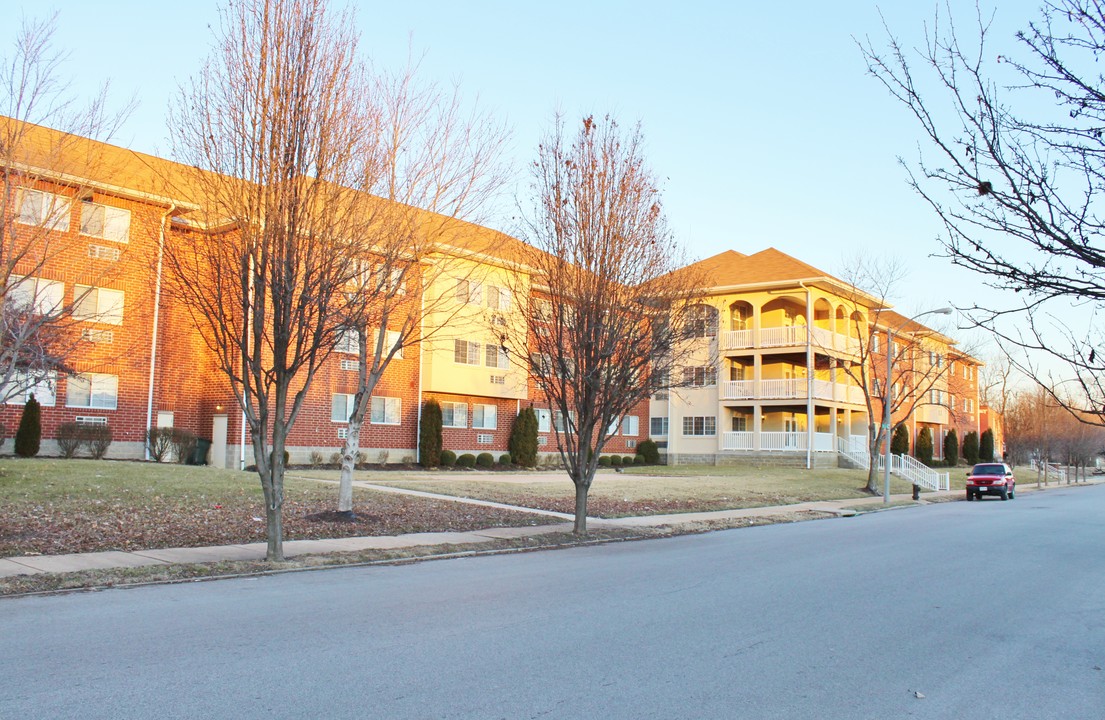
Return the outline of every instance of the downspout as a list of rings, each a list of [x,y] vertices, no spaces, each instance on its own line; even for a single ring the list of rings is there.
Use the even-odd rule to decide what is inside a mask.
[[[156,272],[155,291],[151,337],[146,424],[147,431],[152,427],[153,419],[153,403],[157,357],[160,300],[163,262],[163,252],[166,234],[166,226],[168,218],[176,211],[177,207],[176,203],[171,203],[169,207],[161,217]],[[145,442],[144,459],[148,462],[151,458],[149,442]]]
[[[801,281],[797,284],[806,291],[806,327],[807,397],[807,447],[806,470],[812,469],[813,465],[812,459],[815,421],[814,414],[814,398],[813,389],[814,377],[812,337],[813,320],[811,289]]]
[[[417,395],[417,419],[415,441],[415,462],[417,463],[420,457],[421,422],[423,405],[423,382],[424,340],[425,290],[423,289],[420,296],[419,341],[419,359]]]

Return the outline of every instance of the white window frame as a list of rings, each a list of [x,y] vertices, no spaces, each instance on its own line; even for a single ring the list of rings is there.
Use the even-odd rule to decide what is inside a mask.
[[[669,432],[669,418],[665,416],[652,416],[650,419],[649,433],[651,437],[667,437]],[[659,422],[661,432],[656,432],[656,424]]]
[[[331,405],[331,422],[335,423],[348,424],[353,411],[355,395],[347,393],[333,393]],[[343,401],[339,410],[339,400]]]
[[[19,224],[38,226],[51,230],[62,232],[69,230],[72,205],[72,200],[54,193],[26,188],[22,188],[16,220]],[[28,207],[27,202],[33,198],[38,198],[39,204],[38,208]]]
[[[482,304],[483,294],[482,284],[473,280],[463,279],[458,279],[454,295],[457,302],[463,304]]]
[[[564,420],[563,414],[559,411],[553,411],[553,426],[557,432],[563,433],[570,432]],[[568,418],[573,429],[575,428],[575,422],[574,411],[568,411]]]
[[[712,437],[716,436],[716,416],[685,416],[683,419],[683,437]],[[688,420],[690,423],[690,430],[688,433]]]
[[[390,351],[400,340],[401,331],[386,330],[384,338],[384,344],[381,357],[386,357]],[[375,329],[372,335],[372,345],[368,348],[370,357],[374,354],[377,340],[378,341],[379,330]],[[403,359],[403,347],[399,347],[396,351],[392,359]]]
[[[73,315],[75,319],[106,324],[121,325],[124,317],[125,291],[84,285],[75,285]]]
[[[123,243],[129,242],[129,231],[131,223],[131,212],[128,210],[90,201],[82,201],[80,231],[82,235]],[[99,211],[103,215],[99,232],[91,227],[92,215]]]
[[[55,373],[51,371],[43,378],[31,383],[27,373],[16,371],[4,389],[4,394],[8,395],[9,390],[23,388],[19,394],[13,395],[4,402],[10,405],[25,405],[32,393],[41,406],[50,407],[56,405],[56,392],[57,382]]]
[[[370,413],[370,423],[376,425],[401,425],[402,399],[397,397],[377,396],[372,396],[370,400],[371,402]]]
[[[478,366],[483,364],[482,349],[481,343],[477,341],[454,339],[454,363],[465,365],[474,365]],[[458,360],[458,356],[464,357],[464,360]]]
[[[7,299],[20,306],[26,306],[34,313],[40,315],[51,315],[63,307],[65,292],[63,282],[30,276],[11,275],[6,293]]]
[[[535,412],[538,424],[538,433],[548,433],[552,431],[551,418],[551,412],[549,409],[541,408],[536,408]]]
[[[510,310],[511,302],[510,292],[506,288],[495,286],[488,286],[486,300],[486,304],[489,309],[506,312]]]
[[[463,429],[468,427],[467,423],[468,407],[467,403],[446,401],[440,403],[442,410],[442,427]]]
[[[339,332],[338,337],[336,338],[334,350],[339,353],[348,354],[359,355],[359,330],[352,328],[347,328]]]
[[[82,373],[78,375],[71,376],[67,379],[66,400],[66,407],[107,409],[112,410],[117,409],[118,403],[119,378],[115,375],[100,373]],[[88,402],[79,404],[74,401],[74,395],[75,385],[84,384],[88,384]],[[96,402],[99,396],[100,402]]]
[[[484,353],[486,366],[501,369],[509,369],[509,355],[505,348],[499,345],[490,343],[486,344]],[[489,356],[494,352],[494,360]]]
[[[631,436],[635,436],[639,435],[639,416],[627,415],[622,418],[620,430],[622,435]]]
[[[472,428],[476,429],[491,430],[497,429],[497,406],[493,404],[473,404],[472,413]]]

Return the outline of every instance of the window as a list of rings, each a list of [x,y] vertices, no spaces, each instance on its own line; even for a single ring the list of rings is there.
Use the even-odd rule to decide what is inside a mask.
[[[337,423],[348,423],[353,412],[355,395],[351,394],[343,394],[340,393],[332,395],[331,421]]]
[[[454,340],[454,362],[460,364],[481,365],[481,347],[479,342],[463,340]]]
[[[475,404],[473,408],[472,428],[493,430],[497,428],[497,409],[495,405]]]
[[[485,359],[487,367],[495,367],[501,369],[505,369],[509,368],[509,356],[506,348],[492,343],[488,343],[485,349]]]
[[[871,351],[875,353],[880,353],[880,339],[878,333],[872,333],[871,338]]]
[[[669,422],[669,418],[665,417],[650,417],[650,436],[665,437],[668,435]]]
[[[9,382],[2,390],[4,396],[10,395],[6,401],[7,404],[18,405],[24,405],[32,393],[41,406],[54,406],[56,399],[56,374],[51,372],[42,377],[35,378],[26,373],[17,371],[12,376]]]
[[[683,384],[694,387],[711,386],[716,385],[716,368],[710,367],[685,367],[683,370]]]
[[[688,338],[703,337],[716,337],[718,328],[718,313],[717,309],[707,305],[697,305],[688,309],[686,333]]]
[[[464,304],[481,304],[482,300],[482,285],[477,282],[469,280],[458,280],[455,292],[456,302]]]
[[[344,358],[340,360],[340,369],[344,371],[357,371],[359,368],[359,361],[352,359],[344,359]]]
[[[747,417],[742,415],[736,415],[731,418],[731,427],[733,432],[747,432],[748,428]]]
[[[120,242],[128,242],[131,217],[130,211],[85,201],[87,202],[82,202],[81,215],[81,233],[87,235]]]
[[[91,343],[108,344],[112,344],[114,339],[114,331],[97,329],[84,329],[81,334],[81,339]]]
[[[621,433],[624,435],[630,435],[635,436],[639,434],[639,418],[636,416],[626,416],[622,418],[621,427]]]
[[[716,417],[712,416],[683,417],[683,435],[688,436],[712,436],[716,435]]]
[[[78,319],[110,324],[121,324],[123,319],[124,295],[123,291],[76,285],[74,292],[75,305],[73,312],[73,316]]]
[[[568,425],[572,425],[570,429],[564,421],[563,413],[559,411],[554,411],[553,416],[553,421],[555,429],[559,432],[574,432],[574,412],[569,411],[568,420]]]
[[[359,344],[360,334],[357,329],[347,328],[339,332],[335,345],[335,351],[339,353],[359,355]]]
[[[50,193],[35,190],[23,189],[17,221],[23,224],[41,226],[51,230],[62,231],[68,231],[70,225],[71,203],[69,199]]]
[[[551,417],[550,410],[546,409],[535,409],[535,413],[537,417],[539,433],[547,433],[551,431]]]
[[[400,342],[401,333],[398,331],[387,330],[385,334],[383,347],[381,353],[381,358],[385,358],[394,346]],[[368,349],[369,356],[374,356],[375,350],[379,337],[379,331],[375,330],[372,334],[372,344]],[[401,347],[395,351],[394,359],[403,359],[403,348]]]
[[[67,381],[67,407],[116,409],[118,396],[118,377],[113,375],[94,373],[87,373],[70,377]]]
[[[511,299],[509,291],[505,288],[493,286],[489,286],[487,296],[487,307],[494,310],[509,311],[511,304]]]
[[[92,259],[114,261],[118,261],[120,257],[120,250],[116,248],[93,244],[88,245],[88,257]]]
[[[29,309],[33,312],[40,315],[48,315],[57,311],[62,307],[64,300],[64,283],[57,281],[46,280],[40,278],[11,275],[9,287],[7,293],[7,299],[20,309]]]
[[[371,413],[370,422],[374,424],[391,424],[398,425],[401,421],[401,399],[392,397],[381,397],[373,396],[371,399]]]
[[[442,427],[467,428],[467,403],[445,402],[441,402],[442,414]]]

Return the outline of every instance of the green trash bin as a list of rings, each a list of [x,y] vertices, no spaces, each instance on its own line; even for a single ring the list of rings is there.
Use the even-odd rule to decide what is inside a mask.
[[[212,441],[207,439],[197,438],[196,445],[188,459],[187,465],[207,465],[207,457]]]

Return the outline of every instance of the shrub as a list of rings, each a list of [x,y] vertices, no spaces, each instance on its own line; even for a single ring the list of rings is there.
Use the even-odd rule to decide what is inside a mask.
[[[189,431],[173,427],[171,435],[171,441],[177,463],[184,464],[188,462],[197,444],[197,438],[195,434]]]
[[[651,440],[645,440],[638,444],[637,450],[637,454],[643,457],[648,464],[653,465],[659,464],[660,460],[659,450],[656,441]]]
[[[456,458],[456,467],[471,468],[475,466],[476,462],[476,456],[470,453],[465,453]]]
[[[622,465],[622,457],[618,455],[613,455],[604,458],[608,460],[607,465],[618,467]]]
[[[312,466],[315,467],[321,466],[323,463],[323,456],[321,452],[316,451],[312,451],[309,456],[309,461]]]
[[[499,456],[498,463],[502,466],[512,466],[512,456],[508,453],[504,453]]]
[[[331,465],[340,465],[342,462],[342,456],[341,452],[333,452],[330,456],[329,460]]]
[[[41,438],[41,407],[32,393],[23,408],[19,426],[15,436],[15,452],[18,456],[27,458],[36,456],[40,450]]]
[[[933,458],[933,441],[931,432],[929,428],[925,427],[919,431],[916,443],[915,456],[918,460],[926,465],[931,466]]]
[[[2,448],[3,444],[9,436],[8,429],[6,425],[0,422],[0,448]]]
[[[993,462],[995,450],[994,443],[994,435],[992,429],[988,429],[981,434],[979,444],[979,460],[982,462]]]
[[[163,462],[166,457],[172,449],[172,428],[164,427],[156,427],[154,428],[149,428],[146,433],[146,445],[152,459],[156,462]]]
[[[622,457],[622,464],[627,466],[634,464],[635,456],[626,455]]]
[[[636,465],[643,465],[647,464],[646,458],[642,455],[639,454],[633,457],[633,463]]]
[[[536,414],[531,406],[522,410],[514,420],[508,445],[512,459],[519,465],[525,467],[536,467],[537,461],[538,443],[537,445],[538,426]]]
[[[440,465],[446,467],[453,467],[457,462],[457,454],[451,450],[443,449],[440,454]]]
[[[426,401],[423,406],[419,438],[419,463],[424,467],[436,467],[440,465],[443,442],[442,435],[442,412],[439,402],[431,399]]]
[[[944,439],[944,457],[946,465],[950,467],[954,467],[958,464],[959,454],[959,444],[956,431],[953,427],[948,432]]]
[[[66,422],[59,425],[57,430],[56,439],[61,456],[67,459],[73,458],[82,445],[81,426],[74,422]]]
[[[95,459],[102,459],[113,441],[113,433],[110,426],[106,425],[87,425],[81,426],[81,439],[88,449],[91,456]]]
[[[973,465],[979,461],[980,450],[978,433],[975,431],[970,431],[964,436],[962,450],[962,455],[968,464]]]
[[[363,451],[357,451],[355,455],[355,465],[364,465],[367,461],[367,454]],[[386,454],[385,459],[386,461]]]
[[[611,456],[600,456],[598,459],[598,466],[603,467],[610,467],[612,463]]]
[[[895,429],[891,441],[891,453],[897,455],[905,455],[909,453],[910,435],[907,427],[904,423],[898,425]]]
[[[476,465],[483,468],[492,468],[495,463],[494,456],[488,452],[481,452],[476,458]]]

